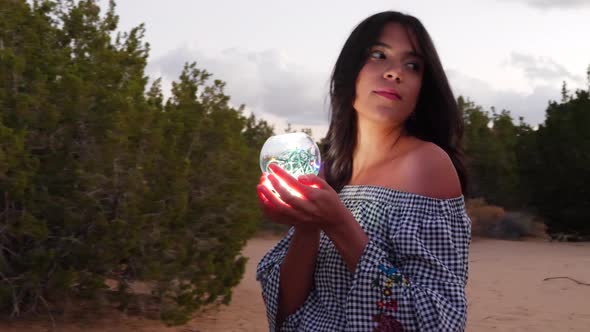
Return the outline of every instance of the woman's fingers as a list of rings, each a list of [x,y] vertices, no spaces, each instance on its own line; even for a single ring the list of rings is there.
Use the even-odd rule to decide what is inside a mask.
[[[269,167],[275,175],[285,182],[285,185],[300,193],[305,197],[309,188],[304,185],[291,175],[279,166],[275,164],[270,164]]]
[[[300,182],[308,186],[319,189],[324,189],[331,188],[331,186],[323,179],[318,176],[311,174],[305,174],[307,175],[302,175],[298,177],[299,182]]]
[[[298,197],[294,194],[290,192],[287,188],[282,185],[273,173],[267,177],[271,183],[273,187],[278,193],[280,195],[280,199],[287,204],[297,210],[307,213],[311,212],[309,205],[309,201],[307,199]]]
[[[257,188],[264,196],[268,201],[269,204],[275,207],[286,206],[286,204],[278,198],[276,194],[272,192],[270,188],[266,185],[259,185]]]
[[[264,194],[259,190],[257,190],[257,195],[258,197],[260,202],[264,203],[268,202],[268,200]]]
[[[276,209],[270,199],[266,197],[265,193],[263,192],[265,187],[262,185],[257,186],[257,194],[259,198],[259,205],[263,212],[263,214],[274,222],[288,224],[281,219],[277,217],[276,213]]]
[[[260,185],[256,188],[269,200],[263,207],[268,216],[275,221],[281,223],[291,224],[295,224],[303,222],[309,222],[310,218],[305,214],[298,211],[294,209],[282,201],[265,186]]]

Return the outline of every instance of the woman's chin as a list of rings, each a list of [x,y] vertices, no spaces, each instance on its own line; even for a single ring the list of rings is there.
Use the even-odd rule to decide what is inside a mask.
[[[387,109],[381,109],[373,110],[372,112],[363,114],[358,114],[366,121],[373,122],[382,126],[392,126],[404,122],[405,118],[395,110],[389,108]]]

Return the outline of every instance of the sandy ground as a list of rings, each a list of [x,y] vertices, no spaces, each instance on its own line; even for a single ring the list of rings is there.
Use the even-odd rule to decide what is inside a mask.
[[[590,243],[553,243],[542,240],[518,241],[507,241],[483,239],[474,239],[470,253],[470,271],[467,291],[469,304],[469,313],[467,331],[590,331],[590,287],[565,278],[545,280],[545,278],[568,277],[584,283],[590,283]],[[243,252],[249,259],[245,276],[234,292],[232,304],[198,314],[187,326],[168,328],[156,320],[120,315],[98,318],[81,318],[67,321],[57,320],[55,331],[75,332],[122,331],[161,332],[167,331],[188,332],[264,331],[268,329],[259,285],[255,280],[255,268],[260,259],[279,239],[275,236],[259,236],[249,241]],[[3,322],[0,326],[0,331],[14,332],[33,331],[51,331],[51,323]]]

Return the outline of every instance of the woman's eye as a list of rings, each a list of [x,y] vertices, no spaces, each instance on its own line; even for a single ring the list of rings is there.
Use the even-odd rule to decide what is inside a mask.
[[[368,53],[371,58],[384,59],[385,57],[385,55],[380,51],[372,51]]]
[[[417,71],[420,69],[420,65],[417,63],[410,63],[406,64],[410,67],[411,67],[412,70]]]

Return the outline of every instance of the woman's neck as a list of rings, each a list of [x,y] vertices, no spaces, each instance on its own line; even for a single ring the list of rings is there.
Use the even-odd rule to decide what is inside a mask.
[[[363,174],[368,170],[389,160],[393,159],[398,151],[401,139],[405,134],[405,129],[403,125],[395,127],[387,127],[381,126],[377,123],[373,122],[363,122],[359,121],[357,132],[357,140],[353,155],[352,179],[355,179],[358,175]]]

